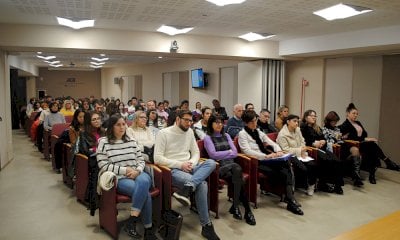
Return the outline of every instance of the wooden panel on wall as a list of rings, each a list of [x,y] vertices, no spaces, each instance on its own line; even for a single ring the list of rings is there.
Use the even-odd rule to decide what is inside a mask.
[[[92,95],[96,97],[100,97],[101,93],[101,70],[97,69],[93,71],[54,70],[50,71],[45,68],[40,68],[39,73],[40,77],[36,81],[36,88],[39,89],[46,90],[47,95],[50,95],[54,97],[70,96],[76,98],[88,97]]]

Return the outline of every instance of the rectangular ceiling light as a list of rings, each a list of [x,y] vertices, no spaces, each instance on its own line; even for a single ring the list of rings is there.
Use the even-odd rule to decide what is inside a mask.
[[[223,6],[233,4],[240,4],[246,1],[247,0],[205,0],[212,3],[218,6]]]
[[[57,17],[57,20],[59,24],[65,26],[75,29],[79,29],[83,28],[92,27],[94,26],[94,21],[96,20],[87,20],[75,21],[68,19],[60,17]]]
[[[45,56],[37,55],[37,57],[42,59],[47,60],[55,59],[57,57],[55,56]]]
[[[267,39],[275,36],[275,35],[267,33],[258,33],[250,32],[248,33],[240,36],[238,37],[246,40],[249,41],[253,41]]]
[[[342,3],[335,5],[312,13],[316,15],[317,15],[329,21],[338,19],[342,19],[365,13],[370,12],[373,10],[368,8],[358,6],[343,4]]]
[[[106,63],[107,62],[95,62],[91,61],[90,64],[100,66],[98,65],[102,65]]]
[[[101,62],[109,60],[109,58],[105,57],[107,58],[101,58],[91,57],[91,59],[96,61]]]
[[[59,67],[63,66],[63,64],[49,64],[49,66],[58,68]]]
[[[159,32],[161,32],[167,34],[171,36],[175,35],[180,34],[186,33],[192,30],[194,28],[192,27],[184,27],[174,26],[162,25],[161,27],[156,30]]]
[[[90,65],[91,68],[101,68],[103,66],[99,65]]]

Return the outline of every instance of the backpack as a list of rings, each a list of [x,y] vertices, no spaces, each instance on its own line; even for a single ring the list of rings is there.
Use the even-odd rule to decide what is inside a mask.
[[[179,240],[179,239],[181,228],[183,221],[183,216],[179,213],[171,209],[172,210],[168,210],[164,211],[163,216],[163,223],[160,228],[159,232],[163,239],[168,240]]]

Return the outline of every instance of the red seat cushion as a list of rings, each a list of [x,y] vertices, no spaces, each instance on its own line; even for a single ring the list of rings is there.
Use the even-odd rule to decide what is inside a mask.
[[[126,195],[120,194],[117,193],[117,203],[130,203],[132,201],[130,197]],[[159,195],[160,194],[160,190],[157,188],[152,188],[150,192],[150,195],[153,197],[155,197]]]

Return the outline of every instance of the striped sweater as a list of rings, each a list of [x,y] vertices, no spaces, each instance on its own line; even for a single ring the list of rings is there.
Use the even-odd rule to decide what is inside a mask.
[[[107,137],[100,138],[96,153],[97,153],[97,161],[100,171],[112,171],[120,178],[126,175],[127,166],[142,172],[145,166],[145,162],[140,150],[135,140],[129,140],[126,142],[119,140],[112,144],[108,141]]]

